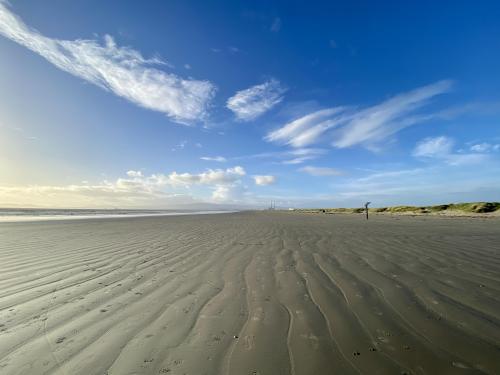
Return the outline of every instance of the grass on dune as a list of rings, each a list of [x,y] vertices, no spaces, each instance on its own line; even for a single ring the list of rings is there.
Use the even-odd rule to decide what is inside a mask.
[[[431,213],[467,213],[491,213],[500,210],[500,202],[471,202],[469,203],[454,203],[430,206],[398,206],[375,208],[370,208],[368,212],[379,213],[418,213],[422,214]],[[364,212],[364,208],[327,208],[323,209],[302,209],[297,211],[306,212],[340,213],[360,213]]]

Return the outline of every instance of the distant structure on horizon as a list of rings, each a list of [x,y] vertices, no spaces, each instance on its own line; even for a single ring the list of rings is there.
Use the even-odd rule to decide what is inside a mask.
[[[268,209],[269,210],[275,210],[276,208],[276,203],[275,201],[271,201],[270,205]]]

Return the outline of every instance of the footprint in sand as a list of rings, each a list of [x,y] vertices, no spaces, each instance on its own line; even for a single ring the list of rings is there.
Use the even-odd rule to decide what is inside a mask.
[[[214,335],[213,341],[218,342],[219,342],[223,339],[219,336],[217,334],[215,337]]]
[[[244,341],[245,349],[248,350],[252,350],[254,346],[254,336],[246,336],[244,337]]]
[[[56,344],[59,344],[63,342],[66,338],[67,337],[60,337],[56,340]]]
[[[466,369],[469,367],[464,364],[460,362],[452,362],[452,364],[453,366],[459,368]]]

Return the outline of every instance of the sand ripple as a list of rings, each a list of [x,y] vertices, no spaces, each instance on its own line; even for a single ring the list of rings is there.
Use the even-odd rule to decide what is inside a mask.
[[[392,217],[375,217],[368,222],[355,215],[311,215],[295,213],[248,212],[206,216],[160,217],[0,224],[0,374],[9,374],[315,374],[437,374],[500,373],[500,235],[499,220]]]

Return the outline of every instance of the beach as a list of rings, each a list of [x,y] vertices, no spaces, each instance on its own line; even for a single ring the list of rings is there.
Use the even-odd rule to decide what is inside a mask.
[[[325,215],[294,212],[254,212],[207,215],[113,218],[0,223],[0,374],[194,374],[276,375],[291,374],[500,374],[500,219],[373,215],[367,222],[362,214]]]

